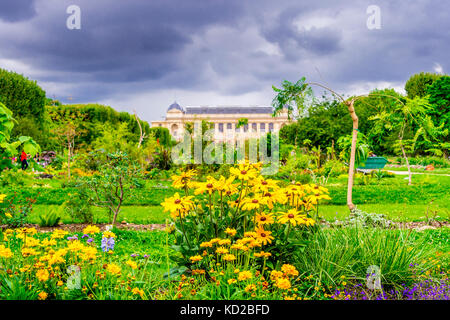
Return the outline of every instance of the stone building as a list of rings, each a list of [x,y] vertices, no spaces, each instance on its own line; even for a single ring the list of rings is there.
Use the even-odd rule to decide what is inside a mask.
[[[257,138],[269,132],[277,132],[285,125],[289,123],[287,109],[283,109],[277,116],[273,117],[273,108],[269,106],[187,106],[183,107],[175,102],[168,107],[165,120],[161,121],[152,121],[152,127],[163,127],[168,128],[171,134],[177,141],[182,139],[185,125],[187,123],[205,120],[211,123],[214,127],[214,141],[232,141],[239,139]],[[238,121],[243,118],[248,119],[248,124],[237,128]]]

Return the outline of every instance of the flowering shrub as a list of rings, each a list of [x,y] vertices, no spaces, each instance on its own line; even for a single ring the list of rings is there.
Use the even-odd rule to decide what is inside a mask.
[[[7,229],[1,234],[0,243],[0,299],[115,299],[143,299],[150,298],[149,282],[139,282],[136,278],[142,278],[146,271],[148,256],[141,257],[136,254],[130,257],[119,256],[114,253],[114,240],[117,236],[111,231],[100,232],[99,228],[95,226],[87,226],[80,237],[76,234],[69,236],[67,231],[56,229],[51,233],[39,233],[33,228]]]
[[[307,244],[307,238],[319,228],[312,216],[318,217],[318,202],[323,199],[330,199],[327,189],[318,185],[291,184],[284,188],[277,185],[278,181],[267,179],[260,175],[261,164],[242,163],[230,169],[230,178],[221,177],[217,180],[208,175],[205,182],[194,181],[195,170],[187,170],[180,175],[172,176],[173,187],[181,189],[181,194],[177,193],[172,197],[166,198],[162,205],[165,211],[170,213],[173,222],[176,244],[172,248],[181,254],[175,258],[180,268],[201,271],[206,278],[218,277],[213,272],[218,272],[223,277],[222,282],[229,284],[236,283],[253,278],[264,284],[270,276],[273,280],[274,288],[287,289],[291,287],[291,276],[282,276],[283,272],[277,277],[267,274],[269,269],[278,270]]]
[[[14,195],[10,198],[5,201],[7,195],[3,194],[0,194],[0,222],[6,224],[11,227],[22,227],[26,222],[27,224],[28,217],[31,212],[36,199],[28,198],[24,200],[17,200],[17,195],[15,192]]]

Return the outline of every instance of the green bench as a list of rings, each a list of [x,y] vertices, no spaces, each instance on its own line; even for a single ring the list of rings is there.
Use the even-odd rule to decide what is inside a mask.
[[[369,170],[376,169],[383,169],[386,164],[388,161],[386,158],[382,157],[368,157],[364,165],[357,168],[357,169],[364,170],[371,169]]]

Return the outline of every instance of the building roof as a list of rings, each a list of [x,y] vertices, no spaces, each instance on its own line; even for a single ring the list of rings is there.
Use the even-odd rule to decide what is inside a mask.
[[[169,111],[174,109],[184,112],[183,108],[176,102],[175,102],[173,103],[169,106],[169,107],[167,111]]]
[[[273,108],[265,106],[185,106],[185,114],[273,114]]]

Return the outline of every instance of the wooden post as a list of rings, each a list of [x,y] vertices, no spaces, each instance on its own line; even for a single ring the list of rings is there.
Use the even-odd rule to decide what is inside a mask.
[[[350,158],[349,171],[348,185],[347,196],[347,204],[351,212],[355,207],[352,201],[352,189],[354,180],[355,166],[356,144],[357,140],[358,126],[358,118],[355,111],[354,106],[354,99],[345,102],[348,107],[349,112],[353,122],[352,137],[352,141]]]

